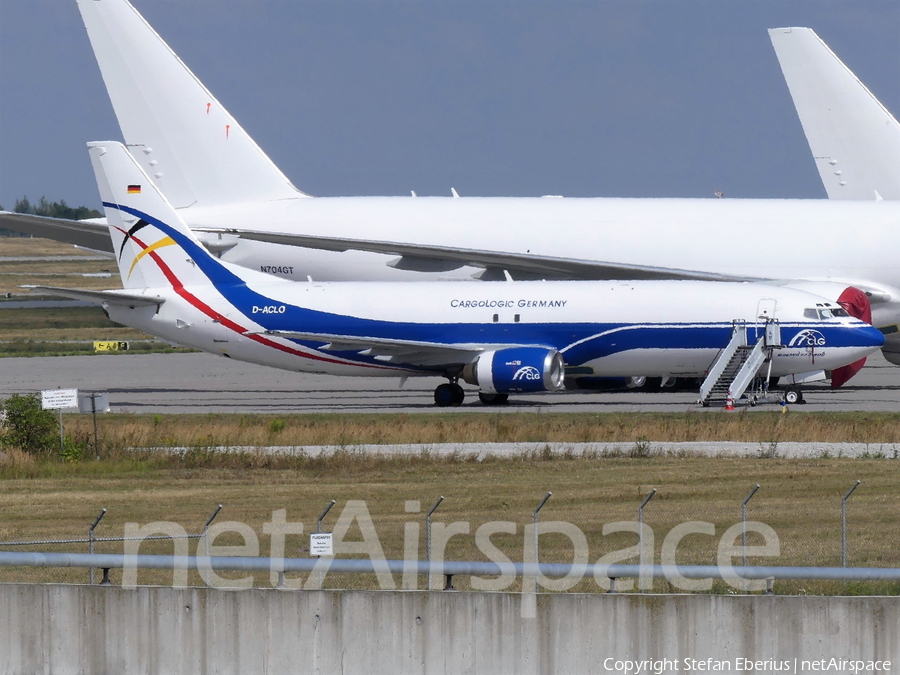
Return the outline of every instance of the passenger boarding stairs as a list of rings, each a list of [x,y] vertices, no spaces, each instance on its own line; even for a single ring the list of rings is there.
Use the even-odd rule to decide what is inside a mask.
[[[772,350],[781,347],[780,327],[776,319],[765,319],[764,325],[755,324],[748,328],[746,321],[734,321],[732,337],[729,343],[715,359],[706,378],[701,386],[699,403],[705,407],[715,403],[727,404],[729,400],[736,401],[743,395],[767,360],[771,363]]]

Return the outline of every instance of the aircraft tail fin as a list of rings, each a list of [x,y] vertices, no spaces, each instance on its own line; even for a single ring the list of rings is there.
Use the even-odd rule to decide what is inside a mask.
[[[304,197],[193,73],[186,66],[127,0],[78,0],[78,6],[126,143],[150,178],[167,196],[176,209],[193,205],[210,206],[246,201],[265,201]]]
[[[900,199],[900,124],[869,90],[810,28],[770,28],[769,34],[822,180],[830,199],[859,200]]]
[[[216,259],[205,249],[165,197],[150,180],[134,158],[120,142],[89,142],[88,148],[106,215],[109,229],[123,284],[126,289],[169,288],[178,289],[189,286],[245,283],[244,275],[238,276],[234,267]],[[247,276],[253,276],[253,271],[246,271]]]

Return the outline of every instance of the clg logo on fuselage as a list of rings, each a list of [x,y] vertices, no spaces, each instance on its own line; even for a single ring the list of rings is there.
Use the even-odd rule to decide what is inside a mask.
[[[788,345],[790,347],[819,347],[827,345],[825,337],[819,330],[807,329],[800,332],[791,339]]]
[[[541,379],[541,373],[536,367],[528,365],[530,366],[523,366],[516,371],[512,378],[513,381],[536,381]]]

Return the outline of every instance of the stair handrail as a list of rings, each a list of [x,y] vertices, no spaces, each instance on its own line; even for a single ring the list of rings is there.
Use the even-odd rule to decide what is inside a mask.
[[[730,392],[733,400],[739,399],[750,385],[767,358],[771,348],[766,344],[765,335],[757,341],[757,342],[731,383]]]
[[[732,357],[740,347],[747,345],[747,336],[746,321],[740,320],[732,320],[732,335],[729,342],[714,359],[701,386],[699,402],[704,403],[708,398],[711,391],[721,376]]]

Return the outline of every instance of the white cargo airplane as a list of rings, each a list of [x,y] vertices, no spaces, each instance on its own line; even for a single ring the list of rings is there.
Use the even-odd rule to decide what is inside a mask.
[[[242,128],[126,0],[79,0],[79,7],[128,147],[153,181],[169,197],[180,217],[220,259],[290,279],[343,280],[395,280],[478,276],[483,279],[629,279],[754,280],[808,290],[846,304],[855,315],[865,316],[871,301],[872,320],[887,336],[900,335],[900,272],[895,253],[900,244],[900,201],[858,202],[815,200],[477,198],[394,197],[312,198],[296,189]],[[109,248],[105,228],[6,214],[0,226],[66,239],[94,249]],[[900,364],[900,341],[889,340],[883,351],[889,361]]]
[[[829,198],[853,200],[900,200],[900,126],[896,119],[811,28],[794,27],[771,29],[769,34],[818,169]]]
[[[465,282],[299,282],[282,279],[219,260],[207,251],[121,143],[105,142],[88,144],[125,291],[44,290],[100,303],[114,321],[208,352],[287,370],[387,377],[442,376],[450,380],[434,391],[437,405],[460,405],[464,396],[459,378],[478,386],[484,403],[502,402],[510,392],[551,391],[562,388],[565,367],[575,367],[596,376],[623,376],[638,371],[661,376],[703,374],[732,337],[734,317],[745,317],[763,333],[778,318],[782,348],[773,350],[770,375],[777,376],[818,369],[834,369],[865,357],[884,344],[880,331],[840,310],[822,311],[828,300],[802,291],[763,284],[684,281],[513,281],[489,284]]]

